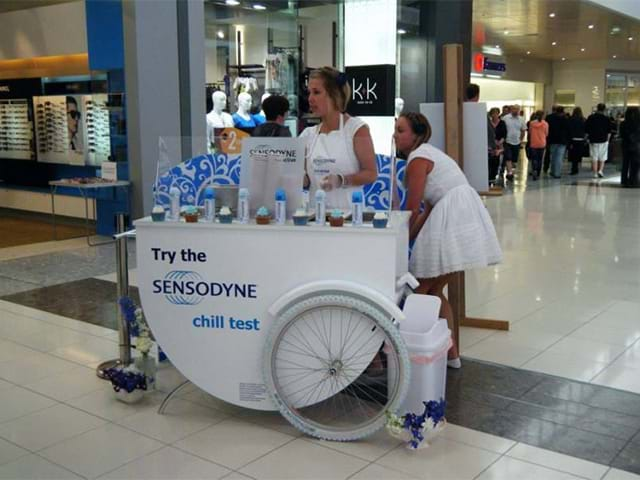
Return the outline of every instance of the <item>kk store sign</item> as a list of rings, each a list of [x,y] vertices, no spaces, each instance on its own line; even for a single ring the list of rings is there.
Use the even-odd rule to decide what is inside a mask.
[[[352,91],[352,95],[347,110],[350,115],[359,116],[394,116],[395,80],[395,65],[368,65],[366,66],[358,66],[346,67],[345,71]]]

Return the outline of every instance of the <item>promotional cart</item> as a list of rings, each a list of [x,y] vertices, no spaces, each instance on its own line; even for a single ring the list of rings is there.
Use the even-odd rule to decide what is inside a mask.
[[[345,227],[241,224],[154,222],[148,217],[135,222],[140,296],[146,317],[156,339],[175,367],[191,382],[217,398],[239,406],[261,410],[278,410],[295,426],[307,434],[330,440],[353,440],[370,434],[385,423],[385,414],[398,408],[408,387],[409,365],[407,350],[394,323],[404,318],[396,303],[401,277],[408,272],[408,212],[392,212],[387,228],[375,229],[369,224]]]

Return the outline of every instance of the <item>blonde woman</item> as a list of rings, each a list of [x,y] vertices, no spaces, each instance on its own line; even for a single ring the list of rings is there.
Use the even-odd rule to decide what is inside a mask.
[[[363,185],[375,182],[378,175],[373,144],[368,126],[361,120],[344,113],[351,96],[351,90],[345,74],[331,67],[325,67],[311,72],[309,84],[309,103],[311,111],[322,120],[319,125],[306,128],[300,136],[306,140],[306,165],[305,186],[310,189],[312,200],[316,189],[321,188],[327,192],[326,201],[327,207],[348,210],[351,204],[352,193],[357,190],[361,190]]]

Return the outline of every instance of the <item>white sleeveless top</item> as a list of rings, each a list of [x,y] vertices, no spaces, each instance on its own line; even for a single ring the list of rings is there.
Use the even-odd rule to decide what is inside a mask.
[[[433,206],[447,193],[456,187],[463,185],[469,185],[466,177],[455,161],[439,149],[427,143],[426,142],[410,153],[407,160],[407,167],[412,160],[416,158],[424,158],[433,162],[434,166],[432,170],[428,175],[424,193],[424,199]]]
[[[353,142],[354,137],[357,131],[367,124],[358,118],[350,117],[345,123],[344,114],[340,114],[340,129],[325,133],[319,133],[320,125],[306,128],[299,137],[306,141],[306,170],[310,180],[310,203],[315,204],[315,192],[319,187],[321,179],[330,174],[352,175],[360,171],[360,165],[355,153]],[[337,208],[347,212],[351,207],[352,193],[357,190],[362,191],[362,186],[341,188],[327,192],[326,199],[327,209]]]

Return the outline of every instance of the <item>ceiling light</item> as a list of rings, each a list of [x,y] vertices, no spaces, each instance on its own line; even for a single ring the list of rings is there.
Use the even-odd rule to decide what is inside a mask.
[[[628,38],[629,41],[632,41],[633,39],[632,35],[631,37],[630,35]]]
[[[563,56],[561,60],[564,61],[567,59],[564,57]]]
[[[617,58],[617,55],[614,54],[613,56],[612,54],[612,58],[615,59]]]
[[[221,39],[224,39],[224,32],[220,30],[220,31],[217,32],[217,37]]]
[[[236,6],[240,4],[240,1],[238,0],[225,0],[225,3],[230,6]]]
[[[529,55],[531,54],[531,51],[527,51],[526,54]]]
[[[581,48],[580,50],[581,52],[585,52],[585,48]]]
[[[509,35],[509,31],[507,30],[505,30],[504,33],[504,35]]]
[[[556,14],[554,12],[550,12],[552,13],[549,13],[549,17],[551,18],[555,18]]]
[[[552,46],[556,46],[557,44],[556,40],[555,42],[554,40],[552,43]]]
[[[611,35],[619,33],[621,30],[621,28],[617,26],[615,26],[611,28]]]
[[[253,9],[258,10],[266,10],[267,7],[261,4],[254,4],[253,7]]]
[[[398,29],[397,32],[399,35],[403,35],[407,33],[407,31],[403,29]]]
[[[589,24],[588,27],[588,29],[594,29],[595,25],[593,24]]]
[[[499,45],[495,45],[495,48],[498,49],[501,47]]]

